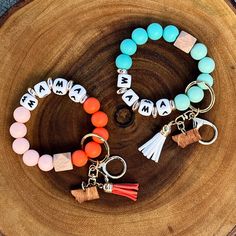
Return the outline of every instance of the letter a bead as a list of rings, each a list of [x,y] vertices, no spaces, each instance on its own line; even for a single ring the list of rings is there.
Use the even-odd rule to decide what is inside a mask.
[[[77,84],[75,85],[71,88],[69,92],[69,96],[72,101],[77,102],[75,103],[81,102],[82,98],[86,95],[86,91],[84,87],[80,85]]]
[[[141,115],[146,116],[150,116],[152,113],[152,111],[154,104],[152,101],[146,99],[142,99],[140,103],[140,105],[138,111]]]
[[[51,93],[51,90],[48,85],[46,81],[44,81],[37,83],[34,87],[34,89],[38,97],[41,98],[45,97]]]
[[[132,106],[139,98],[139,96],[131,89],[129,89],[129,90],[125,92],[122,96],[122,100],[129,106]]]
[[[170,114],[172,110],[170,102],[168,99],[161,99],[157,101],[156,104],[157,110],[159,115],[161,116],[165,116]]]

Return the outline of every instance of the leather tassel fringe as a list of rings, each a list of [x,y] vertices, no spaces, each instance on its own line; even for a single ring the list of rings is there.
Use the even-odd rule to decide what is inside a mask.
[[[157,134],[138,149],[141,153],[142,152],[145,157],[152,160],[156,162],[158,162],[160,157],[161,152],[167,136],[171,133],[171,130],[170,125],[165,125],[160,132],[157,133]]]
[[[119,184],[105,183],[103,186],[103,188],[105,192],[114,194],[126,197],[134,201],[138,200],[137,199],[137,196],[138,192],[137,192],[139,188],[139,184]]]

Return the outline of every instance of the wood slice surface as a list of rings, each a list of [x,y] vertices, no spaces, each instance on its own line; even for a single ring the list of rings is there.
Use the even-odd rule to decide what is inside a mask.
[[[0,230],[3,235],[179,235],[234,235],[236,220],[236,197],[235,112],[236,91],[235,72],[236,47],[235,42],[236,17],[231,7],[223,0],[214,1],[206,0],[173,1],[169,0],[161,1],[139,0],[101,1],[70,0],[66,1],[36,0],[21,6],[2,22],[0,30],[0,102],[0,154],[0,184]],[[148,118],[132,112],[123,104],[120,96],[116,94],[116,81],[117,75],[114,61],[119,52],[119,44],[124,39],[130,37],[132,30],[138,27],[145,27],[152,22],[159,22],[163,25],[173,24],[193,35],[208,46],[209,54],[216,62],[216,69],[213,74],[216,103],[211,111],[202,116],[216,124],[219,130],[219,138],[211,147],[194,144],[184,149],[179,148],[170,138],[166,142],[159,164],[149,161],[138,152],[137,148],[179,113],[175,111],[171,117]],[[70,189],[86,180],[87,167],[66,172],[42,172],[36,167],[27,167],[23,164],[21,156],[16,155],[11,148],[12,139],[9,134],[9,127],[13,121],[12,114],[24,92],[38,82],[49,78],[59,76],[72,80],[86,87],[90,95],[99,98],[102,104],[102,108],[109,116],[110,145],[112,153],[124,157],[128,165],[128,171],[122,182],[140,182],[139,200],[135,202],[110,194],[100,193],[100,199],[79,205],[70,194]],[[190,56],[161,40],[157,42],[149,41],[146,45],[139,47],[133,58],[133,66],[129,73],[133,75],[133,87],[141,97],[156,100],[163,97],[172,98],[178,93],[183,92],[187,84],[196,78],[198,74],[197,64]],[[68,97],[52,95],[42,99],[27,125],[28,129],[27,137],[30,141],[32,147],[43,153],[54,153],[72,151],[78,149],[82,136],[93,130],[88,117],[79,104],[72,103]],[[212,133],[207,129],[203,129],[200,134],[206,138]]]

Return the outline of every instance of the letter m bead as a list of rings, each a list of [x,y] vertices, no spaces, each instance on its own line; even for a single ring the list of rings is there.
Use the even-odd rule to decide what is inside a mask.
[[[120,88],[129,88],[131,87],[131,83],[132,79],[131,75],[127,74],[118,74],[117,87]]]

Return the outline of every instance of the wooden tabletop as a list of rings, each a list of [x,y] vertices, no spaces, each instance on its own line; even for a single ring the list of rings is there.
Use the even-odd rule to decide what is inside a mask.
[[[236,154],[235,150],[236,136],[235,132],[236,72],[236,19],[234,10],[231,4],[222,0],[215,1],[205,0],[174,1],[170,0],[109,0],[90,1],[80,0],[56,0],[23,1],[2,18],[0,32],[0,135],[0,230],[3,235],[121,235],[189,235],[193,236],[206,235],[236,235]],[[117,75],[114,61],[119,51],[119,44],[125,38],[130,37],[131,31],[137,27],[145,27],[152,22],[158,22],[163,25],[172,24],[190,33],[207,45],[209,54],[216,62],[216,69],[213,73],[216,103],[213,109],[202,117],[215,123],[219,131],[218,141],[210,146],[194,144],[184,149],[179,148],[169,137],[167,141],[159,164],[149,161],[137,151],[137,147],[148,139],[166,123],[179,114],[175,111],[171,117],[148,118],[131,112],[116,93],[116,79]],[[13,153],[11,147],[12,139],[9,134],[9,126],[13,122],[12,113],[17,106],[21,96],[27,89],[40,81],[61,76],[81,84],[88,90],[90,95],[99,98],[102,104],[102,108],[109,116],[110,145],[112,153],[124,157],[128,165],[128,172],[120,182],[140,182],[139,200],[135,202],[116,196],[102,193],[99,200],[78,205],[69,192],[71,188],[86,179],[87,167],[66,172],[55,173],[54,171],[44,173],[36,167],[29,168],[24,165],[21,157]],[[161,40],[157,42],[150,42],[140,48],[134,57],[134,64],[130,72],[133,77],[133,86],[140,95],[154,101],[162,97],[172,98],[178,93],[183,92],[187,84],[196,79],[198,74],[197,63],[188,55]],[[27,125],[28,131],[27,137],[33,148],[48,154],[77,150],[83,135],[91,131],[89,116],[84,113],[80,105],[72,103],[69,99],[53,95],[41,100]],[[207,129],[201,131],[203,137],[209,137],[212,133]]]

